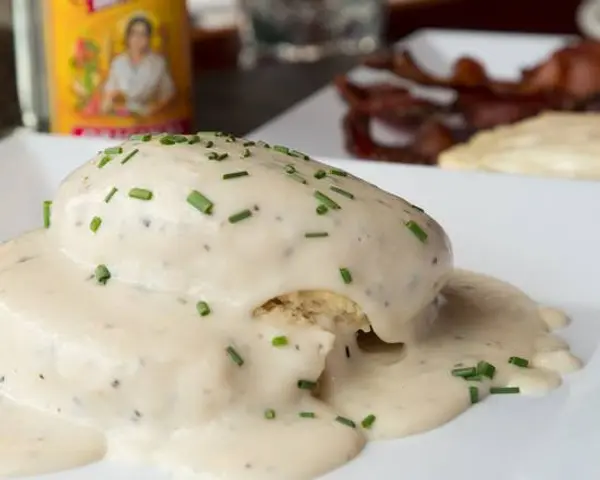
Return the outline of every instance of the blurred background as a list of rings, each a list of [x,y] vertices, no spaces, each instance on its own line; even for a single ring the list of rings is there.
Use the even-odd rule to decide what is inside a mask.
[[[135,0],[0,0],[1,105],[0,126],[5,135],[16,126],[59,134],[120,137],[143,131],[222,130],[238,135],[274,137],[316,155],[343,156],[426,164],[433,163],[441,151],[482,129],[519,120],[546,110],[593,110],[597,104],[597,82],[589,79],[600,76],[600,52],[592,45],[564,58],[561,47],[600,34],[597,0],[379,0]],[[557,60],[528,88],[528,96],[515,98],[523,69],[543,66],[558,54]],[[431,91],[423,98],[412,87],[416,84],[454,91],[456,102],[432,102],[443,92]],[[463,127],[453,130],[443,118],[459,112]],[[558,88],[569,94],[558,103],[545,95]],[[586,70],[567,86],[564,72]],[[583,55],[585,68],[568,62]],[[480,107],[485,103],[487,112],[505,112],[484,116]],[[500,82],[512,81],[512,91]]]

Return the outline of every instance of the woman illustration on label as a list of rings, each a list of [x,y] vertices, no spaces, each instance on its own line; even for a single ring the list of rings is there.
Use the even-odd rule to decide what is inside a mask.
[[[149,116],[165,108],[175,96],[175,86],[164,57],[151,49],[151,40],[153,33],[152,23],[144,16],[135,16],[129,20],[125,33],[126,50],[112,60],[107,80],[105,84],[102,105],[103,111],[107,113],[117,113],[124,106],[127,114]]]

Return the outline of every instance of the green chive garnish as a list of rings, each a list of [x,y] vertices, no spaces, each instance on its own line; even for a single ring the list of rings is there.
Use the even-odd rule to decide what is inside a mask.
[[[289,150],[289,155],[296,157],[301,158],[306,161],[311,159],[310,158],[308,155],[307,155],[299,151],[295,150]]]
[[[463,378],[467,381],[471,381],[480,382],[482,381],[482,376],[480,375],[473,375],[471,376],[465,377]]]
[[[208,215],[212,214],[212,210],[214,205],[210,200],[199,192],[194,189],[188,196],[186,200],[188,204],[189,204],[201,212]]]
[[[332,169],[328,172],[333,175],[345,177],[348,175],[345,171],[337,169]]]
[[[529,366],[529,360],[525,359],[526,358],[516,357],[514,356],[509,358],[508,363],[521,367],[525,368]]]
[[[102,219],[101,218],[96,216],[95,218],[94,216],[90,223],[90,230],[95,233],[98,230],[102,223]]]
[[[97,168],[102,168],[108,164],[114,157],[107,155],[105,155],[99,162],[97,166],[99,167]]]
[[[250,150],[246,148],[241,154],[241,158],[247,158],[251,156],[251,154]]]
[[[272,345],[278,347],[283,346],[287,346],[288,344],[288,338],[285,336],[277,336],[273,338],[272,339]]]
[[[111,274],[106,265],[101,264],[96,267],[94,276],[98,284],[105,285],[111,277]]]
[[[49,228],[51,224],[51,217],[52,201],[44,201],[43,204],[43,216],[44,228]]]
[[[146,142],[151,140],[152,139],[152,135],[150,134],[133,134],[135,135],[131,135],[130,140],[134,140]]]
[[[302,418],[316,418],[316,414],[314,412],[310,412],[306,411],[307,412],[300,412],[299,415]]]
[[[316,209],[316,213],[319,215],[323,215],[327,213],[328,211],[328,210],[327,206],[326,206],[322,204],[318,205]]]
[[[321,169],[316,172],[315,171],[314,177],[318,179],[322,179],[322,178],[326,177],[327,173],[323,170]]]
[[[469,395],[471,404],[475,404],[478,403],[479,399],[479,391],[477,387],[475,386],[469,386]]]
[[[244,363],[244,360],[232,346],[228,346],[226,349],[226,352],[232,361],[241,367]]]
[[[230,216],[228,219],[230,223],[234,224],[239,222],[252,216],[252,212],[250,210],[246,209]]]
[[[520,393],[520,388],[518,387],[491,387],[490,390],[490,394],[516,394]]]
[[[349,284],[352,283],[352,275],[348,268],[340,268],[340,274],[345,284]]]
[[[296,173],[296,169],[294,165],[288,164],[290,165],[286,165],[285,169],[286,173],[291,174]]]
[[[114,146],[116,147],[111,147],[104,149],[104,153],[109,155],[120,154],[124,151],[123,150],[122,147],[118,146]]]
[[[456,377],[462,377],[462,378],[475,376],[477,374],[477,370],[476,367],[465,367],[463,368],[456,368],[451,371],[451,374]]]
[[[201,141],[200,137],[197,135],[192,135],[187,141],[188,144],[191,145],[198,143]]]
[[[175,135],[174,137],[173,135],[173,140],[177,143],[187,143],[188,141],[187,137],[183,135]]]
[[[355,422],[350,419],[340,416],[338,416],[334,419],[339,423],[340,423],[351,428],[356,428],[356,426]]]
[[[207,140],[205,143],[205,147],[208,148],[212,148],[214,146],[214,142],[210,140]]]
[[[319,238],[328,237],[330,233],[326,232],[308,232],[306,233],[305,234],[305,238]]]
[[[405,225],[420,241],[424,243],[427,239],[429,235],[414,221],[413,220],[406,222]]]
[[[139,150],[137,149],[133,149],[121,162],[121,164],[124,164],[128,162],[133,156],[137,154]]]
[[[347,191],[342,189],[335,186],[330,186],[330,190],[331,190],[350,199],[354,199],[355,198],[353,194]]]
[[[319,191],[315,191],[314,193],[314,197],[327,207],[334,210],[338,210],[341,209],[340,205],[338,204],[330,198],[321,192]]]
[[[366,429],[370,429],[376,420],[376,416],[372,414],[370,414],[364,418],[361,423],[361,426]]]
[[[153,197],[153,192],[149,190],[141,188],[133,188],[128,192],[129,197],[141,200],[147,201],[152,199]]]
[[[316,388],[317,384],[316,382],[307,380],[298,380],[297,385],[298,389],[309,390],[313,390]]]
[[[490,379],[493,379],[495,374],[496,369],[493,365],[489,363],[484,361],[480,361],[477,365],[477,374],[480,375],[484,376]]]
[[[290,149],[284,146],[280,145],[274,145],[272,149],[281,153],[288,154],[289,156],[290,150]]]
[[[237,178],[247,176],[250,174],[246,171],[236,171],[238,172],[226,173],[228,174],[223,174],[222,178],[225,180]]]
[[[271,409],[267,409],[266,411],[265,409],[264,416],[265,418],[271,420],[276,418],[276,414],[275,410]]]
[[[211,310],[207,302],[203,301],[199,301],[198,303],[197,301],[196,307],[197,311],[200,316],[206,316],[210,314]]]
[[[114,186],[106,196],[104,200],[106,202],[104,203],[109,203],[113,196],[117,193],[118,189],[115,187]]]
[[[207,158],[210,160],[214,160],[219,161],[226,159],[229,155],[228,153],[224,152],[225,153],[210,152],[207,154]]]
[[[176,142],[174,136],[170,135],[167,135],[160,138],[160,143],[164,145],[174,145]]]
[[[242,145],[245,147],[255,146],[255,142],[253,141],[244,141]]]

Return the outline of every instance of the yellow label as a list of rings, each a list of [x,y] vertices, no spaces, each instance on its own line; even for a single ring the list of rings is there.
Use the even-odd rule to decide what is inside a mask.
[[[50,103],[51,132],[78,135],[104,135],[120,137],[134,133],[164,131],[189,131],[191,116],[191,80],[190,35],[185,0],[44,0],[45,6],[46,57]]]

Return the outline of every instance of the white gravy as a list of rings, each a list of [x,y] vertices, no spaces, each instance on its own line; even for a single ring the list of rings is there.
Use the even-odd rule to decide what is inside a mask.
[[[537,305],[517,289],[492,278],[453,269],[450,243],[441,227],[419,209],[360,180],[301,156],[217,134],[202,134],[168,146],[164,136],[127,141],[119,153],[99,155],[71,175],[61,186],[51,210],[49,228],[29,233],[0,246],[0,389],[0,476],[14,476],[62,470],[102,459],[149,464],[173,473],[175,478],[297,480],[314,478],[355,458],[368,440],[399,437],[428,430],[445,423],[488,395],[491,388],[518,387],[521,393],[541,394],[560,385],[561,375],[582,367],[564,342],[549,331],[567,325],[564,313]],[[257,307],[285,294],[312,291],[328,293],[328,309],[304,322],[281,308],[255,315]],[[454,369],[475,367],[481,360],[495,366],[495,375],[467,380],[451,374]],[[213,202],[209,212],[185,200],[195,190]],[[104,285],[95,274],[98,264],[111,273]],[[316,208],[332,199],[337,207],[318,215]],[[529,360],[527,368],[509,363],[511,356]],[[374,332],[357,334],[367,318]],[[372,414],[371,425],[360,424]]]

